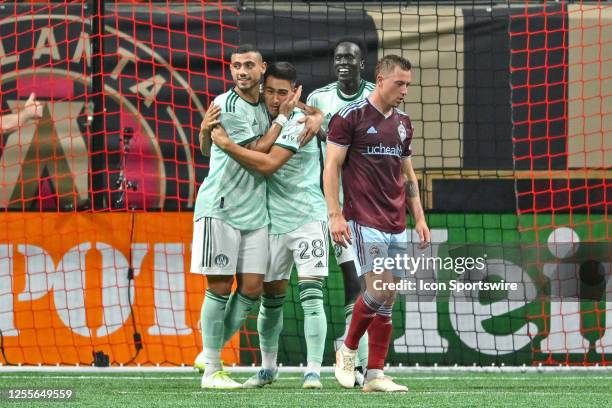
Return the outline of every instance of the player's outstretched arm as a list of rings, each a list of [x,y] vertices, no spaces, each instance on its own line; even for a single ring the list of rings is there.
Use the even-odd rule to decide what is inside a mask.
[[[330,231],[334,242],[346,248],[347,244],[351,244],[351,234],[350,229],[342,213],[339,202],[339,181],[341,169],[347,154],[347,148],[330,143],[327,146],[326,159],[324,169],[323,179],[325,198],[327,203]]]
[[[255,142],[249,145],[248,148],[255,151],[266,153],[268,153],[276,141],[283,127],[299,101],[302,90],[302,86],[299,86],[294,93],[281,104],[279,108],[279,115],[272,123],[272,125],[264,135]]]
[[[406,180],[406,203],[410,212],[415,220],[415,229],[419,236],[421,241],[420,248],[424,248],[430,243],[431,239],[430,232],[426,222],[424,213],[420,198],[420,194],[418,185],[418,181],[412,165],[410,157],[405,157],[402,162],[402,172]]]
[[[244,166],[252,169],[267,176],[272,174],[285,164],[294,154],[292,151],[278,146],[273,146],[269,153],[264,153],[256,151],[250,150],[237,144],[231,140],[223,128],[219,126],[214,128],[211,134],[213,140],[215,144]]]
[[[203,155],[209,157],[210,155],[210,150],[212,146],[211,132],[214,127],[220,124],[220,117],[221,111],[220,107],[213,103],[209,107],[206,112],[203,120],[201,124],[201,127],[199,135],[199,141],[200,149]]]
[[[36,101],[36,97],[34,93],[31,93],[28,99],[22,108],[16,113],[5,115],[0,117],[0,132],[6,132],[23,125],[27,122],[34,119],[38,119],[42,117],[43,104]]]

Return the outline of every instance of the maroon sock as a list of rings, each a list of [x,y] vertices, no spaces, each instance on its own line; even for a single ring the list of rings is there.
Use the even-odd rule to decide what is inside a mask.
[[[378,369],[382,370],[387,356],[390,341],[392,333],[392,320],[390,315],[386,315],[376,314],[376,315],[372,322],[368,328],[369,343],[368,356],[368,369]]]
[[[360,295],[354,305],[351,322],[344,343],[349,349],[356,350],[360,339],[368,328],[376,315],[376,310],[364,302],[364,296]]]

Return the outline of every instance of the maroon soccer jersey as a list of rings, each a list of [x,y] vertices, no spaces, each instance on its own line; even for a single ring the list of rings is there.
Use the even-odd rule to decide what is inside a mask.
[[[347,155],[342,168],[342,180],[344,196],[343,213],[347,220],[352,220],[362,225],[374,228],[384,232],[393,233],[402,232],[406,227],[405,217],[406,213],[404,178],[402,174],[402,160],[412,155],[410,146],[413,130],[409,116],[398,109],[394,109],[389,117],[385,117],[367,98],[347,106],[332,117],[329,126],[328,142],[348,148]]]

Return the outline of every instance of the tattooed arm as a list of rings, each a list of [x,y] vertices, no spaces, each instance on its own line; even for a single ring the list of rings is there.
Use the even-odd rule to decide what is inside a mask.
[[[429,244],[431,238],[429,229],[426,223],[425,217],[419,194],[418,180],[412,166],[410,157],[408,157],[403,159],[402,166],[402,172],[406,180],[406,202],[409,210],[415,221],[415,229],[421,240],[421,247],[423,248]]]

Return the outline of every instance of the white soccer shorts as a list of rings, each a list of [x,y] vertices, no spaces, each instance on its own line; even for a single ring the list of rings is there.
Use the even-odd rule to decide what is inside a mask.
[[[335,257],[338,265],[348,262],[354,261],[354,255],[352,245],[345,248],[340,245],[333,243],[333,238],[332,240],[333,248]],[[331,234],[330,237],[331,239]]]
[[[351,220],[347,222],[351,228],[353,249],[356,255],[355,262],[357,273],[359,277],[374,270],[375,260],[381,261],[387,258],[394,258],[398,255],[406,254],[408,249],[408,234],[406,229],[400,233],[394,234],[381,231],[374,228],[363,226]],[[391,270],[394,276],[400,278],[405,276],[405,269],[395,268]]]
[[[256,230],[246,231],[237,230],[222,220],[208,217],[204,217],[194,222],[194,227],[192,245],[191,272],[208,275],[233,275],[237,273],[248,273],[265,274],[268,260],[268,226]]]
[[[291,232],[283,234],[269,234],[269,254],[268,269],[264,281],[269,282],[278,280],[289,279],[294,262],[297,268],[298,276],[302,277],[306,276],[323,277],[328,276],[328,230],[326,222],[312,221]]]

